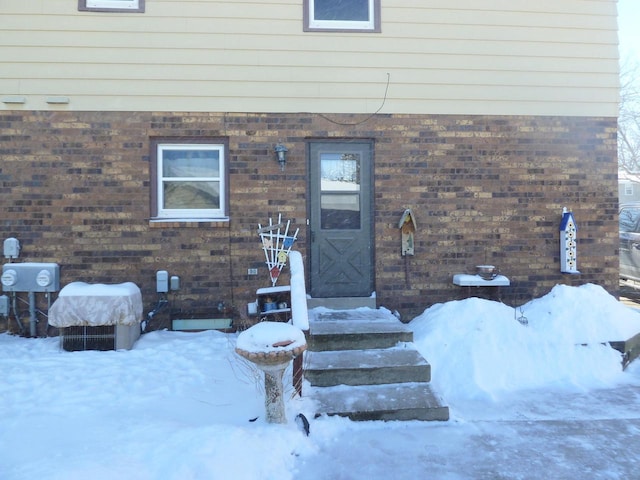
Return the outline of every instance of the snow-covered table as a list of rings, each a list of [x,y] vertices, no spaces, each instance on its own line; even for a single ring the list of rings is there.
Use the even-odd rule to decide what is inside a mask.
[[[114,326],[114,334],[115,348],[130,348],[140,335],[140,323],[142,319],[143,308],[141,291],[134,283],[130,282],[109,285],[101,284],[90,284],[82,282],[72,282],[63,288],[49,310],[49,324],[62,329],[66,329],[70,327],[97,327]]]
[[[462,287],[467,287],[467,296],[470,296],[470,287],[496,287],[498,301],[500,298],[500,287],[506,286],[510,286],[510,281],[505,275],[498,275],[494,278],[490,280],[484,279],[479,275],[465,274],[460,273],[453,276],[453,284]]]

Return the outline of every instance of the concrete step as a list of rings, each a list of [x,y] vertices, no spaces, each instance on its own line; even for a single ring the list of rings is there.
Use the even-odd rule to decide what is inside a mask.
[[[399,344],[396,348],[382,349],[326,351],[307,351],[304,358],[305,370],[304,376],[313,386],[360,385],[386,384],[408,382],[429,382],[431,378],[431,368],[429,364],[411,343]]]
[[[387,348],[393,347],[400,342],[413,342],[413,332],[387,311],[364,309],[358,310],[333,310],[321,312],[312,312],[310,316],[310,325],[309,350],[317,351],[340,350],[357,350]]]
[[[314,309],[312,308],[322,307],[330,309],[341,310],[361,308],[367,308],[376,309],[376,297],[332,297],[330,298],[307,298],[307,305],[308,309]]]
[[[311,387],[309,394],[316,402],[318,415],[323,414],[344,416],[356,421],[381,420],[402,420],[445,421],[449,419],[449,408],[444,406],[439,396],[433,392],[429,384],[421,382],[419,383],[407,383],[359,386]]]
[[[366,308],[349,310],[329,310],[320,307],[309,311],[309,330],[308,349],[304,357],[304,375],[311,385],[309,395],[316,400],[317,414],[341,415],[356,420],[449,420],[449,410],[430,388],[431,367],[415,348],[412,331],[387,310]]]

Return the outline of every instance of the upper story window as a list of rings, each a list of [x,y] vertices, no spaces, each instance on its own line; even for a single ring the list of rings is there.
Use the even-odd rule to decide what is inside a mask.
[[[380,0],[304,0],[304,31],[337,31],[380,32]]]
[[[627,196],[635,194],[634,193],[633,183],[627,183],[625,184],[624,185],[624,195],[628,195]]]
[[[145,0],[78,0],[78,9],[81,11],[111,11],[134,12],[144,12],[145,6]]]
[[[227,210],[226,145],[222,143],[169,143],[155,142],[155,162],[152,158],[152,217],[159,219],[220,219],[227,218]]]

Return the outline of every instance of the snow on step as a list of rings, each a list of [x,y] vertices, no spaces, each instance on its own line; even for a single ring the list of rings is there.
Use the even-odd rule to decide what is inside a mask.
[[[430,365],[415,348],[412,344],[401,344],[398,348],[382,349],[330,351],[308,352],[305,357],[305,376],[313,386],[330,386],[342,384],[359,385],[406,382],[430,382]]]
[[[397,348],[336,351],[331,351],[309,352],[306,356],[306,369],[329,369],[352,368],[377,368],[392,365],[428,365],[428,363],[413,346],[412,344],[403,344]]]
[[[413,338],[413,332],[388,312],[368,309],[363,310],[345,311],[314,312],[310,321],[310,331],[311,337],[310,350],[341,350],[375,348],[386,348],[395,346],[399,342],[411,342]]]
[[[449,412],[448,407],[444,406],[439,396],[433,392],[429,384],[419,382],[411,383],[357,386],[311,387],[310,396],[316,401],[318,414],[323,414],[345,416],[355,420],[423,420],[427,421],[438,420],[445,421],[449,419]]]

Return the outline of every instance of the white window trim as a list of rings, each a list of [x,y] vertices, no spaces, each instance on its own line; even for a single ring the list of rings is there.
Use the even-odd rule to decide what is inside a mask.
[[[129,11],[144,12],[144,0],[79,0],[79,9],[82,10],[111,11]]]
[[[227,219],[226,214],[226,158],[225,145],[221,144],[181,143],[176,144],[168,143],[161,143],[157,145],[157,167],[156,171],[157,199],[157,215],[155,219],[160,220],[176,219],[179,220],[223,220]],[[211,150],[219,151],[219,177],[196,177],[198,181],[218,181],[220,184],[220,205],[218,209],[167,209],[163,208],[164,200],[163,178],[162,171],[164,150],[190,150]],[[195,177],[188,177],[183,180],[193,181]],[[173,182],[181,179],[172,177]]]
[[[368,21],[352,21],[330,20],[317,20],[314,18],[315,4],[315,0],[305,0],[308,4],[309,13],[308,28],[313,29],[344,30],[359,30],[372,31],[376,29],[375,4],[374,0],[368,0],[370,17]]]

